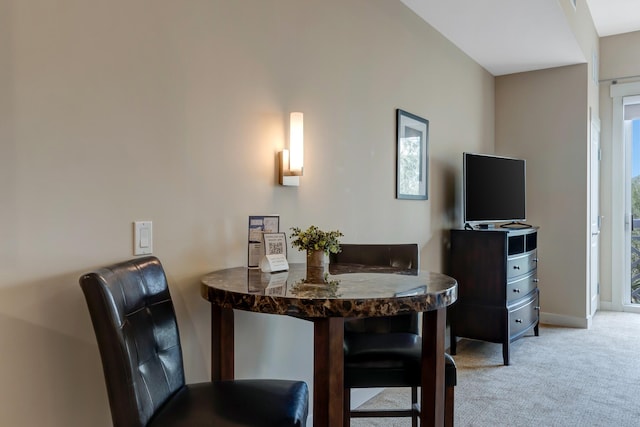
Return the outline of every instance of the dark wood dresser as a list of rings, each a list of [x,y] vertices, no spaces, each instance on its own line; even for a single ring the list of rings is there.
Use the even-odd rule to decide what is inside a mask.
[[[451,353],[456,355],[456,337],[462,337],[503,344],[503,364],[510,365],[510,343],[524,335],[532,327],[535,335],[539,335],[539,297],[537,269],[538,262],[537,251],[538,226],[524,229],[451,230],[451,268],[450,275],[458,281],[458,301],[449,308],[451,339]]]

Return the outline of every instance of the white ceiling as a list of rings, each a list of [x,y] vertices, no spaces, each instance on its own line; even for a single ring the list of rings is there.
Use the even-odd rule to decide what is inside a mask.
[[[473,59],[495,76],[587,62],[569,26],[562,8],[559,2],[573,2],[571,0],[400,0]],[[601,37],[616,34],[640,30],[640,0],[586,0],[592,15],[597,32]],[[584,7],[584,2],[578,1],[578,7]]]
[[[586,0],[596,27],[598,33],[600,37],[637,31],[640,30],[640,0]]]

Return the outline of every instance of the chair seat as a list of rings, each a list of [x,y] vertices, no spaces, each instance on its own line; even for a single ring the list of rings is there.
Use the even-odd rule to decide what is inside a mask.
[[[419,414],[418,393],[422,377],[422,339],[419,333],[418,313],[408,313],[392,316],[346,319],[344,329],[344,378],[345,388],[343,398],[344,411],[343,426],[349,427],[351,417],[361,418],[411,416],[412,427],[417,427]],[[416,243],[410,244],[342,244],[340,252],[330,255],[330,271],[335,274],[353,271],[361,272],[363,268],[371,273],[392,271],[417,276],[419,269],[419,249]],[[351,388],[411,387],[411,407],[405,410],[351,410]],[[454,403],[454,386],[456,382],[456,367],[452,358],[445,354],[445,390],[444,404],[445,416],[444,423],[448,427],[453,425]]]
[[[307,414],[308,389],[305,382],[281,380],[233,380],[192,384],[184,386],[174,394],[149,422],[148,427],[210,427],[232,427],[246,426],[275,427],[288,426],[295,427],[304,426]]]
[[[421,336],[411,333],[358,333],[354,334],[345,334],[344,344],[345,358],[345,386],[351,388],[420,386],[421,376]],[[445,354],[445,386],[456,386],[457,379],[455,362],[450,355]]]

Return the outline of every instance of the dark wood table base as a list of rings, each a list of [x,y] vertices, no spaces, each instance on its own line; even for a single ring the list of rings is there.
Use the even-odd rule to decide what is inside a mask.
[[[343,351],[344,331],[344,318],[340,317],[314,318],[314,378],[313,417],[314,426],[332,426],[343,427],[343,400],[344,355]]]
[[[446,316],[446,307],[434,311],[423,312],[422,345],[421,411],[420,420],[420,426],[444,426],[445,367],[445,360],[444,356],[445,346]]]
[[[340,317],[314,318],[314,350],[313,419],[315,427],[343,427],[343,414],[344,390],[343,386],[344,366],[343,344],[344,338],[344,318]],[[444,426],[444,353],[446,308],[423,312],[422,384],[420,426]],[[211,305],[211,332],[211,380],[225,380],[234,378],[234,321],[233,310]]]

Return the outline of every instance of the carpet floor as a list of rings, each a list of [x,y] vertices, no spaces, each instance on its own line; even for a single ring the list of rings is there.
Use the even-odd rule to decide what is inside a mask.
[[[540,325],[540,336],[536,337],[532,333],[511,344],[511,365],[502,365],[502,345],[464,339],[459,341],[457,354],[454,358],[457,366],[458,382],[455,391],[455,426],[560,426],[640,426],[640,362],[640,328],[640,314],[602,311],[595,315],[590,329],[578,329]],[[371,408],[406,408],[410,400],[409,389],[387,389],[361,406]],[[355,427],[375,426],[406,427],[411,425],[409,418],[353,419],[351,425]]]

